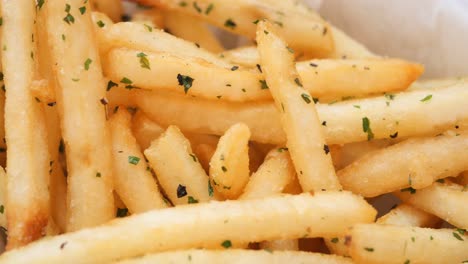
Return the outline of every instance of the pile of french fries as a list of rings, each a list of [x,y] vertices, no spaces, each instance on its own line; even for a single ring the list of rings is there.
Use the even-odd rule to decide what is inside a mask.
[[[1,62],[0,127],[0,204],[0,225],[6,238],[6,251],[0,257],[0,263],[410,263],[468,263],[468,143],[468,82],[463,79],[418,81],[424,66],[400,59],[378,56],[297,0],[139,0],[130,16],[124,15],[121,0],[1,0]],[[248,45],[227,51],[212,30],[213,26],[244,37]],[[382,199],[394,203],[387,206],[378,203]]]

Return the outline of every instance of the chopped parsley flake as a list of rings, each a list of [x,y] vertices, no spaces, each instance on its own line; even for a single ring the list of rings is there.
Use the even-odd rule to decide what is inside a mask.
[[[331,151],[330,150],[329,147],[326,143],[323,148],[326,155],[327,154]]]
[[[403,263],[406,264],[410,264],[410,260],[408,259]]]
[[[106,91],[108,91],[112,89],[112,87],[114,87],[118,86],[118,84],[113,82],[114,81],[109,80],[108,82]]]
[[[371,129],[370,125],[370,121],[367,117],[363,117],[365,118],[362,118],[362,124],[363,132],[368,134],[368,140],[370,140],[374,138],[374,135]]]
[[[38,0],[37,2],[37,6],[40,10],[41,9],[45,1],[46,0]]]
[[[99,172],[97,172],[96,175],[96,177],[100,178],[101,177],[101,173]]]
[[[128,156],[128,161],[130,164],[137,165],[139,163],[140,159],[139,157],[133,156]]]
[[[211,184],[211,182],[212,181],[208,180],[208,193],[210,197],[213,197],[214,196],[214,192],[213,188]]]
[[[239,66],[233,66],[231,69],[231,71],[235,71],[240,68],[239,67]]]
[[[67,14],[63,19],[66,23],[70,25],[71,24],[75,22],[75,19],[74,18],[70,13],[71,6],[68,4],[66,4],[65,11]]]
[[[116,217],[120,218],[123,217],[127,216],[128,212],[128,209],[126,208],[117,208]]]
[[[95,23],[101,28],[103,28],[105,25],[106,24],[102,21],[100,20]]]
[[[207,15],[213,10],[214,6],[213,2],[212,4],[211,2],[206,9],[205,11],[205,15]]]
[[[3,214],[4,212],[4,205],[0,205],[0,213]]]
[[[340,240],[336,237],[334,238],[332,238],[331,241],[333,243],[338,243],[339,241]]]
[[[393,139],[398,137],[398,132],[394,132],[396,133],[390,135],[390,139],[391,137]]]
[[[226,240],[221,243],[221,244],[224,248],[228,248],[232,247],[232,242],[230,240]]]
[[[433,95],[428,95],[419,101],[424,102],[431,100],[432,96]]]
[[[313,63],[308,64],[312,67],[318,67],[318,65],[314,63]]]
[[[202,13],[202,10],[198,5],[196,1],[194,3],[193,1],[193,6],[195,10],[199,13]]]
[[[191,196],[188,196],[188,204],[198,203],[198,200],[197,200]]]
[[[140,66],[143,68],[150,69],[150,64],[146,54],[142,52],[141,52],[137,54],[137,57],[140,58]]]
[[[310,104],[312,101],[309,95],[305,93],[301,94],[302,99],[308,104]]]
[[[83,6],[79,8],[80,14],[83,15],[86,11],[86,7],[84,6]]]
[[[186,186],[179,184],[177,188],[177,198],[181,198],[187,195]]]
[[[189,154],[195,163],[196,161],[197,163],[197,157],[193,154]]]
[[[288,46],[286,47],[287,49],[290,53],[294,53],[294,50]]]
[[[181,1],[179,4],[179,6],[183,7],[187,6],[187,3],[185,1]]]
[[[127,85],[125,87],[126,89],[130,89],[135,88],[132,85],[133,82],[129,79],[127,77],[123,77],[120,82]]]
[[[279,153],[286,151],[288,151],[288,148],[284,147],[280,147],[282,148],[278,148],[278,152],[281,152]]]
[[[90,65],[92,62],[93,61],[89,58],[85,61],[84,66],[84,67],[86,71],[89,70]]]
[[[401,188],[400,192],[410,192],[410,194],[412,194],[416,193],[416,189],[411,188],[413,187],[410,187],[402,189]]]
[[[192,86],[192,82],[193,84],[194,79],[189,76],[178,74],[177,77],[178,83],[179,85],[184,87],[184,91],[186,95],[188,91]]]
[[[266,81],[264,80],[259,80],[260,84],[261,84],[261,88],[262,90],[265,89],[269,89],[269,87]]]
[[[301,87],[303,87],[303,86],[299,78],[295,78],[294,80],[297,85]]]
[[[150,26],[146,24],[144,24],[144,27],[150,32],[154,31],[152,30],[154,29]]]
[[[365,247],[364,249],[369,252],[374,252],[374,248]]]
[[[464,241],[464,240],[458,233],[454,232],[452,233],[453,235],[457,240]]]
[[[235,29],[237,25],[233,20],[229,18],[229,19],[226,20],[224,24],[224,26],[228,28]]]
[[[221,168],[223,172],[227,172],[227,168],[224,166],[221,167]]]

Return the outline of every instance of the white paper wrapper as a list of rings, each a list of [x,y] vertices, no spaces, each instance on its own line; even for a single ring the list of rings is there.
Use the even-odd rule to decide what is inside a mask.
[[[468,72],[468,1],[460,0],[394,0],[390,1],[380,0],[305,0],[326,19],[354,38],[366,45],[369,49],[378,54],[407,59],[422,63],[427,67],[423,78],[433,78],[467,76]]]

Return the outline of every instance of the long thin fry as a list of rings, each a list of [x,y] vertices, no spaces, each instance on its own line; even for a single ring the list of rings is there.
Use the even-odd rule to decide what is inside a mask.
[[[248,141],[250,137],[250,132],[248,128],[245,124],[240,123],[232,126],[220,139],[215,152],[210,161],[209,177],[213,188],[214,188],[227,199],[236,199],[242,192],[249,179],[250,174],[249,169]]]
[[[342,144],[367,140],[397,137],[401,138],[431,134],[436,135],[464,120],[468,120],[468,113],[465,99],[468,95],[467,82],[439,89],[404,92],[389,96],[345,101],[332,104],[317,104],[317,111],[325,133],[327,144]],[[135,96],[131,98],[125,94],[123,103],[135,103],[152,119],[162,125],[174,124],[185,131],[221,135],[233,124],[241,122],[249,126],[252,134],[252,140],[265,143],[284,144],[286,138],[279,122],[279,114],[272,103],[249,103],[239,104],[205,100],[183,96],[169,95],[154,91],[150,92],[139,90],[133,91]],[[367,118],[369,122],[367,130],[363,130],[363,121]],[[153,107],[156,105],[164,105],[164,107]],[[427,97],[431,99],[422,100]]]
[[[7,147],[7,173],[8,177],[6,203],[8,226],[8,242],[7,249],[11,249],[25,245],[45,235],[45,230],[49,216],[49,156],[47,148],[47,139],[43,108],[33,97],[30,89],[37,67],[34,57],[37,46],[33,41],[35,33],[35,22],[36,14],[34,1],[25,0],[17,1],[2,1],[3,35],[3,45],[2,60],[5,86],[9,88],[6,90],[5,113],[5,127]]]
[[[131,117],[130,113],[124,109],[120,109],[109,119],[109,124],[111,131],[113,151],[113,173],[115,190],[132,214],[136,213],[140,213],[154,209],[164,208],[167,206],[160,193],[156,181],[153,177],[141,150],[132,134],[130,127]]]
[[[237,249],[232,250],[197,250],[175,251],[164,253],[153,254],[138,258],[125,260],[116,263],[119,264],[139,264],[162,263],[191,263],[198,264],[211,263],[240,264],[257,263],[261,264],[282,263],[310,263],[333,264],[352,264],[352,259],[318,253],[283,251],[276,251],[274,252]]]
[[[268,19],[273,21],[281,27],[279,30],[291,47],[298,51],[315,57],[326,56],[333,53],[334,47],[333,38],[328,24],[312,11],[295,8],[293,1],[254,0],[239,0],[234,6],[230,1],[216,0],[208,0],[186,1],[181,5],[179,0],[140,0],[137,2],[153,5],[161,6],[173,10],[177,10],[184,13],[195,16],[226,30],[254,39],[255,35],[256,23],[262,19]]]
[[[227,67],[222,67],[208,63],[198,57],[185,58],[170,52],[159,52],[121,48],[111,50],[108,54],[104,69],[107,76],[117,83],[125,77],[132,81],[132,86],[150,90],[163,90],[210,99],[217,99],[242,102],[249,101],[271,100],[271,95],[263,84],[264,78],[261,73],[256,70],[241,68],[237,66]],[[297,63],[296,67],[303,82],[304,88],[310,92],[313,97],[322,101],[331,101],[336,99],[358,97],[374,94],[391,93],[404,90],[416,79],[421,75],[423,69],[420,65],[397,59],[375,60],[313,60]]]
[[[376,211],[360,197],[347,192],[324,192],[315,195],[303,194],[294,196],[274,197],[261,200],[214,202],[157,210],[113,221],[108,225],[83,230],[40,241],[18,250],[11,251],[0,256],[0,261],[7,263],[30,263],[32,258],[36,263],[62,263],[66,262],[83,263],[98,263],[132,257],[154,252],[200,247],[205,248],[217,248],[234,246],[244,242],[278,239],[291,239],[307,236],[311,237],[339,235],[345,233],[348,228],[357,223],[368,223],[373,221]]]
[[[294,67],[294,59],[283,40],[276,35],[276,30],[270,22],[262,21],[258,23],[257,38],[260,56],[267,83],[275,102],[276,108],[280,115],[280,120],[286,135],[288,148],[301,186],[304,191],[314,191],[335,190],[342,189],[336,176],[328,146],[325,140],[321,124],[319,120],[314,101],[310,94],[302,88],[302,83]]]
[[[366,197],[374,197],[378,195],[403,189],[407,191],[424,188],[430,186],[434,181],[454,175],[456,175],[468,169],[468,153],[465,151],[468,147],[468,134],[463,134],[459,136],[445,136],[409,139],[400,143],[368,154],[338,172],[339,179],[344,188],[360,194]]]
[[[462,230],[439,229],[419,228],[418,227],[381,225],[377,224],[358,224],[351,229],[350,246],[350,250],[353,260],[359,263],[393,264],[402,263],[461,263],[468,259],[468,238]]]
[[[415,190],[411,192],[396,192],[397,196],[399,197],[407,203],[415,207],[437,216],[455,226],[466,229],[468,228],[468,214],[465,209],[468,199],[468,192],[462,186],[450,183],[435,183],[430,187],[419,190]]]
[[[57,81],[56,93],[57,104],[61,119],[62,131],[67,157],[68,179],[68,194],[67,231],[71,231],[100,224],[112,219],[114,215],[114,209],[112,191],[111,164],[111,146],[103,102],[105,102],[105,86],[102,74],[97,45],[93,38],[94,31],[91,19],[89,2],[59,0],[57,1],[47,1],[43,4],[41,12],[47,12],[46,20],[51,59],[54,63],[54,69]]]

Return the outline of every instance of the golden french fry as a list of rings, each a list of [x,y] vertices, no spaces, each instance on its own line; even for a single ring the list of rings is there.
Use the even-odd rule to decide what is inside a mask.
[[[326,140],[329,144],[342,144],[363,141],[370,139],[381,139],[394,137],[401,138],[430,134],[435,135],[451,127],[464,120],[468,120],[468,113],[465,108],[465,99],[468,94],[467,83],[433,90],[402,92],[390,98],[384,96],[373,98],[345,101],[332,104],[317,104],[317,110],[325,132]],[[241,122],[248,125],[252,133],[252,140],[264,143],[283,144],[286,139],[279,121],[279,114],[270,102],[232,103],[180,96],[152,91],[133,90],[130,94],[114,89],[117,93],[113,96],[121,103],[138,105],[151,119],[162,125],[175,124],[185,131],[206,134],[222,135],[233,124]],[[367,118],[369,122],[369,129],[364,131],[363,122]],[[433,96],[423,102],[420,101],[429,96]],[[164,105],[164,107],[153,107],[156,105]]]
[[[229,1],[213,0],[184,1],[185,5],[181,5],[179,1],[175,0],[139,0],[138,2],[147,4],[160,6],[172,10],[176,10],[186,14],[192,15],[204,20],[228,31],[246,36],[252,39],[255,39],[255,32],[257,21],[265,18],[275,22],[280,28],[279,30],[291,47],[301,53],[316,57],[322,57],[333,53],[334,49],[334,44],[332,35],[328,24],[312,11],[302,9],[294,6],[295,4],[290,1],[286,2],[270,0],[243,1],[237,1],[234,6]]]
[[[202,47],[211,52],[216,53],[223,51],[224,49],[221,44],[216,38],[214,34],[210,31],[206,24],[194,17],[177,11],[166,11],[164,18],[165,29],[172,34],[176,36],[194,43]]]
[[[401,204],[395,208],[385,215],[379,218],[376,223],[380,224],[384,224],[402,226],[407,226],[428,227],[435,228],[440,223],[440,219],[435,216],[425,212],[417,208],[407,204]]]
[[[315,97],[328,101],[341,98],[346,99],[354,97],[362,97],[368,95],[382,93],[392,93],[404,90],[423,73],[424,69],[422,65],[413,63],[398,59],[355,59],[351,60],[347,59],[341,60],[323,59],[297,63],[296,67],[307,90]]]
[[[157,175],[158,180],[171,202],[176,205],[206,202],[210,200],[213,194],[211,188],[209,188],[209,179],[198,160],[191,150],[190,143],[184,136],[176,126],[169,126],[165,132],[157,139],[153,141],[150,147],[143,152]]]
[[[344,234],[348,228],[357,223],[368,223],[373,221],[377,211],[359,196],[344,191],[319,193],[312,196],[308,194],[266,198],[262,200],[233,201],[202,203],[190,206],[183,206],[153,211],[113,221],[108,225],[83,230],[42,240],[29,246],[0,255],[0,261],[7,263],[30,263],[31,259],[38,263],[60,263],[76,261],[79,255],[79,263],[105,263],[106,261],[122,259],[150,253],[176,249],[229,247],[245,242],[279,239],[292,239],[307,236],[311,237],[330,236]]]
[[[145,212],[154,209],[165,208],[167,206],[159,191],[158,186],[144,157],[130,129],[131,117],[130,113],[124,109],[120,109],[109,119],[109,124],[111,131],[113,150],[113,171],[115,190],[124,203],[132,214]]]
[[[461,263],[468,258],[468,238],[463,230],[438,229],[434,229],[404,226],[397,226],[374,224],[358,224],[351,229],[350,248],[351,258],[358,263],[378,263],[380,264],[393,263]]]
[[[111,18],[114,22],[117,22],[121,20],[121,17],[123,13],[123,10],[122,1],[118,0],[91,0],[91,5],[93,9],[99,12],[101,12],[105,14]]]
[[[231,263],[241,264],[246,263],[257,263],[261,264],[274,263],[310,263],[333,264],[349,264],[353,263],[351,259],[342,257],[317,253],[284,251],[278,251],[272,252],[257,250],[245,250],[241,249],[223,250],[208,250],[192,249],[194,250],[174,251],[163,253],[159,253],[133,259],[124,260],[116,263],[120,264],[173,263]]]
[[[158,138],[164,131],[164,128],[160,126],[156,123],[150,120],[143,112],[139,111],[133,116],[132,123],[132,132],[136,139],[139,145],[144,150],[148,148],[153,140]]]
[[[468,147],[468,134],[463,134],[459,136],[444,136],[424,138],[417,138],[409,139],[398,144],[379,150],[373,152],[356,161],[338,172],[339,179],[344,188],[360,194],[366,197],[373,197],[383,194],[407,188],[407,190],[420,189],[430,186],[435,180],[458,174],[463,171],[468,169],[468,153],[465,151]]]
[[[198,48],[194,43],[178,38],[158,29],[155,29],[147,25],[143,25],[138,23],[127,22],[123,23],[119,23],[101,28],[101,34],[97,35],[100,50],[102,54],[106,54],[111,49],[117,47],[123,47],[131,49],[138,49],[147,52],[165,52],[173,54],[176,56],[192,58],[199,58],[219,66],[229,68],[233,67],[229,63],[223,60],[216,55],[202,48]],[[97,23],[96,27],[100,27]]]
[[[240,123],[234,125],[226,131],[226,133],[220,138],[215,152],[210,161],[210,165],[209,174],[212,186],[215,189],[227,199],[236,199],[242,192],[249,179],[249,166],[248,143],[250,136],[249,128],[244,124]]]
[[[403,226],[426,227],[431,227],[433,228],[440,224],[440,219],[435,216],[425,212],[407,204],[401,204],[383,216],[377,219],[376,223],[381,224],[388,225]],[[349,244],[349,238],[343,237],[336,237],[332,238],[329,238],[325,240],[327,246],[332,253],[343,256],[350,256],[349,250],[347,244]]]
[[[276,108],[280,115],[280,120],[287,137],[287,145],[303,191],[310,191],[337,190],[342,188],[335,173],[328,147],[324,138],[322,127],[317,114],[314,101],[310,94],[302,88],[302,83],[294,67],[294,59],[283,40],[276,35],[276,28],[266,20],[258,23],[257,40],[261,60],[267,83],[275,102]]]
[[[464,187],[459,185],[453,184],[448,182],[444,184],[435,182],[432,186],[419,190],[411,190],[403,192],[401,191],[396,193],[399,197],[407,203],[415,207],[437,216],[455,226],[466,229],[468,228],[468,215],[465,209],[468,199],[468,193]]]
[[[252,175],[239,199],[249,199],[262,198],[282,193],[285,187],[292,182],[295,177],[295,172],[294,167],[290,159],[289,154],[286,148],[272,149],[265,159],[264,163],[259,167],[258,171],[253,174]]]
[[[36,44],[30,40],[35,34],[36,7],[33,1],[21,0],[17,1],[2,1],[3,34],[2,39],[3,44],[2,61],[5,87],[7,87],[5,105],[5,136],[7,144],[7,179],[6,206],[7,210],[8,240],[7,249],[11,249],[25,245],[45,235],[46,228],[49,216],[49,154],[47,148],[47,138],[44,120],[44,111],[40,103],[35,100],[30,89],[36,70],[37,65],[33,58],[37,50]]]
[[[57,104],[61,119],[62,133],[67,154],[68,182],[68,189],[67,232],[104,223],[114,217],[114,209],[112,192],[111,163],[111,146],[105,113],[105,88],[97,46],[93,39],[94,29],[92,23],[89,3],[73,2],[59,0],[45,2],[39,12],[46,12],[46,21],[49,46],[51,55],[50,60],[55,62],[54,69],[57,85],[55,89]],[[79,11],[83,6],[85,11]]]
[[[149,90],[163,90],[210,99],[236,101],[240,102],[268,100],[272,97],[264,84],[265,80],[261,73],[256,70],[239,68],[238,66],[228,67],[214,65],[198,58],[185,58],[169,52],[149,51],[121,48],[116,48],[109,51],[104,69],[107,76],[116,82],[127,79],[129,83],[129,89],[136,87]],[[297,63],[296,67],[305,87],[317,101],[330,101],[336,99],[349,99],[353,97],[360,97],[371,94],[400,91],[406,89],[422,72],[421,66],[397,59],[377,60],[314,60]],[[394,77],[388,79],[389,75]]]

